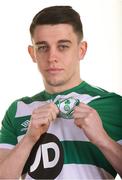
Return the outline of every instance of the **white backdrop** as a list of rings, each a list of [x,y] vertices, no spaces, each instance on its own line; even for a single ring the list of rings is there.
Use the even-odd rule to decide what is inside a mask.
[[[121,71],[122,61],[121,63],[122,55],[122,18],[121,20],[122,12],[122,0],[54,0],[10,0],[0,1],[0,121],[1,121],[6,110],[10,104],[12,102],[16,99],[25,96],[30,96],[36,94],[44,88],[41,77],[37,69],[36,65],[32,63],[31,59],[28,54],[27,49],[28,44],[30,44],[29,26],[34,15],[43,8],[51,5],[70,5],[80,13],[83,24],[85,37],[84,38],[88,43],[88,50],[87,54],[85,58],[81,63],[81,77],[86,81],[94,85],[99,86],[109,91],[113,91],[122,95],[122,75]]]

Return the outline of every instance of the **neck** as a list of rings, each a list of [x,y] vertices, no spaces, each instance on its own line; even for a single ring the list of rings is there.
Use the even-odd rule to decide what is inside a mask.
[[[46,83],[44,83],[45,85],[45,89],[48,93],[53,94],[62,92],[72,88],[79,85],[82,81],[83,82],[84,81],[80,79],[78,80],[77,81],[73,83],[67,84],[66,83],[62,85],[50,85]]]

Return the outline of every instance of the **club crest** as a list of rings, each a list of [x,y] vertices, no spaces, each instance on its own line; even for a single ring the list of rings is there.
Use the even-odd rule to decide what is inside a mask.
[[[75,106],[79,105],[80,101],[79,100],[74,98],[75,97],[70,97],[65,99],[63,98],[58,99],[55,103],[59,109],[60,110],[59,117],[62,117],[68,119],[70,118],[71,120],[73,112]]]

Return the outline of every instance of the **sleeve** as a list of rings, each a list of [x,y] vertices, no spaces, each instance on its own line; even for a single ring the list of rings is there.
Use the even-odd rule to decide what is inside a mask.
[[[17,105],[17,101],[14,101],[10,106],[6,112],[4,117],[2,121],[2,126],[0,132],[0,148],[9,148],[9,149],[16,145],[17,143],[16,129],[15,128],[13,123],[14,121],[16,111]]]
[[[103,125],[104,128],[110,137],[117,142],[122,145],[122,97],[113,93],[108,96],[102,97],[99,99],[92,101],[94,102],[89,103],[89,105],[95,109],[98,113],[102,121]]]

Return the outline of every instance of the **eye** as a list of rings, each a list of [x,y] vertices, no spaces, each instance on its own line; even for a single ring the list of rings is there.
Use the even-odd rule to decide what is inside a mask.
[[[47,52],[49,48],[47,45],[39,45],[41,46],[37,46],[36,48],[39,53],[43,52]]]
[[[58,46],[59,50],[62,51],[63,51],[69,48],[69,46],[64,44],[62,44]]]

